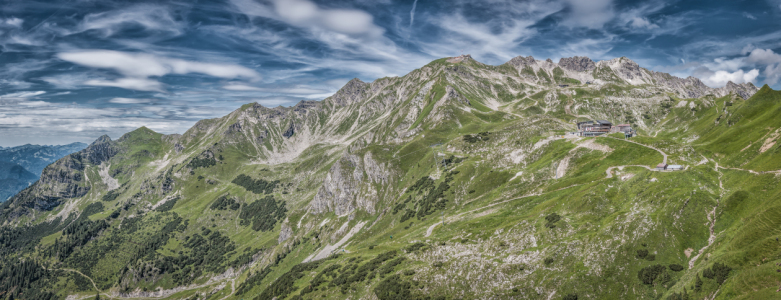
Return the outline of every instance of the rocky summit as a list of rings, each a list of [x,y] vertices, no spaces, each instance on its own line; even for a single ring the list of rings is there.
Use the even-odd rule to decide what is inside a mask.
[[[8,299],[162,298],[173,299],[764,299],[777,298],[781,257],[781,143],[781,92],[747,83],[712,89],[695,77],[682,78],[646,69],[625,57],[595,62],[586,57],[563,58],[558,62],[519,56],[500,66],[486,65],[466,55],[436,60],[402,77],[381,78],[369,83],[355,78],[323,101],[302,101],[295,106],[267,108],[256,103],[244,105],[224,117],[200,121],[182,134],[164,135],[143,127],[115,139],[106,136],[44,168],[39,180],[1,205],[0,254],[7,263],[0,272],[0,289]]]

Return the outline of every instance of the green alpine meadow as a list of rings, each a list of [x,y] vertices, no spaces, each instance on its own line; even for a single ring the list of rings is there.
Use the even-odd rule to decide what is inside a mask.
[[[164,135],[142,126],[115,139],[103,136],[85,148],[60,159],[43,169],[40,179],[0,205],[0,299],[385,299],[779,299],[781,274],[781,92],[764,85],[726,83],[724,88],[711,88],[695,77],[682,78],[644,68],[626,57],[598,62],[579,56],[553,61],[520,56],[500,65],[486,65],[467,55],[438,59],[401,77],[384,77],[367,83],[355,78],[323,101],[304,100],[290,107],[247,104],[220,118],[201,120],[184,133]]]

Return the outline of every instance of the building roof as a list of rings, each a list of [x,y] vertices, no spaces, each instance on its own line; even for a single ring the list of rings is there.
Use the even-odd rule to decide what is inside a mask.
[[[631,124],[617,124],[619,125],[614,125],[617,126],[631,126]]]
[[[595,121],[601,125],[612,125],[612,123],[608,121],[602,120],[597,120]]]
[[[683,166],[681,165],[669,165],[668,168],[683,168]]]
[[[664,168],[668,166],[667,164],[661,163],[656,166],[658,168]]]

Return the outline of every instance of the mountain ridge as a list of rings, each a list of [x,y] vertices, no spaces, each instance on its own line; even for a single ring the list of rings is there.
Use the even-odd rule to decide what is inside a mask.
[[[625,299],[677,299],[681,295],[722,299],[773,294],[775,283],[738,279],[777,276],[769,265],[781,261],[775,250],[779,181],[776,175],[781,125],[772,117],[781,107],[781,93],[765,87],[745,99],[735,91],[720,96],[691,80],[653,73],[624,58],[600,63],[581,57],[541,61],[521,57],[514,62],[492,67],[465,56],[436,60],[401,77],[381,78],[369,83],[354,79],[323,101],[302,101],[293,106],[268,108],[256,103],[246,104],[223,117],[199,121],[184,133],[164,135],[142,127],[113,140],[106,136],[48,166],[40,180],[1,206],[0,253],[8,262],[0,268],[16,268],[18,259],[31,258],[51,272],[33,280],[25,295],[48,292],[52,299],[94,296],[125,298],[164,297],[178,299],[299,299],[303,298],[364,299],[422,299],[440,296],[451,299],[527,299],[571,297]],[[622,134],[591,138],[573,136],[578,121],[595,119],[632,124],[639,134],[626,142]],[[684,171],[662,172],[653,168],[666,157],[669,163],[687,166]],[[82,276],[71,277],[67,270],[78,270]]]

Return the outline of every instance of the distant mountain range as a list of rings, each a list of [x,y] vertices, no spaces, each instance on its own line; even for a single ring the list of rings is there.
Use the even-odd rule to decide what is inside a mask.
[[[68,154],[76,152],[85,148],[88,145],[84,143],[73,143],[66,145],[33,145],[29,144],[15,147],[0,147],[0,202],[4,201],[36,181],[45,167]]]

